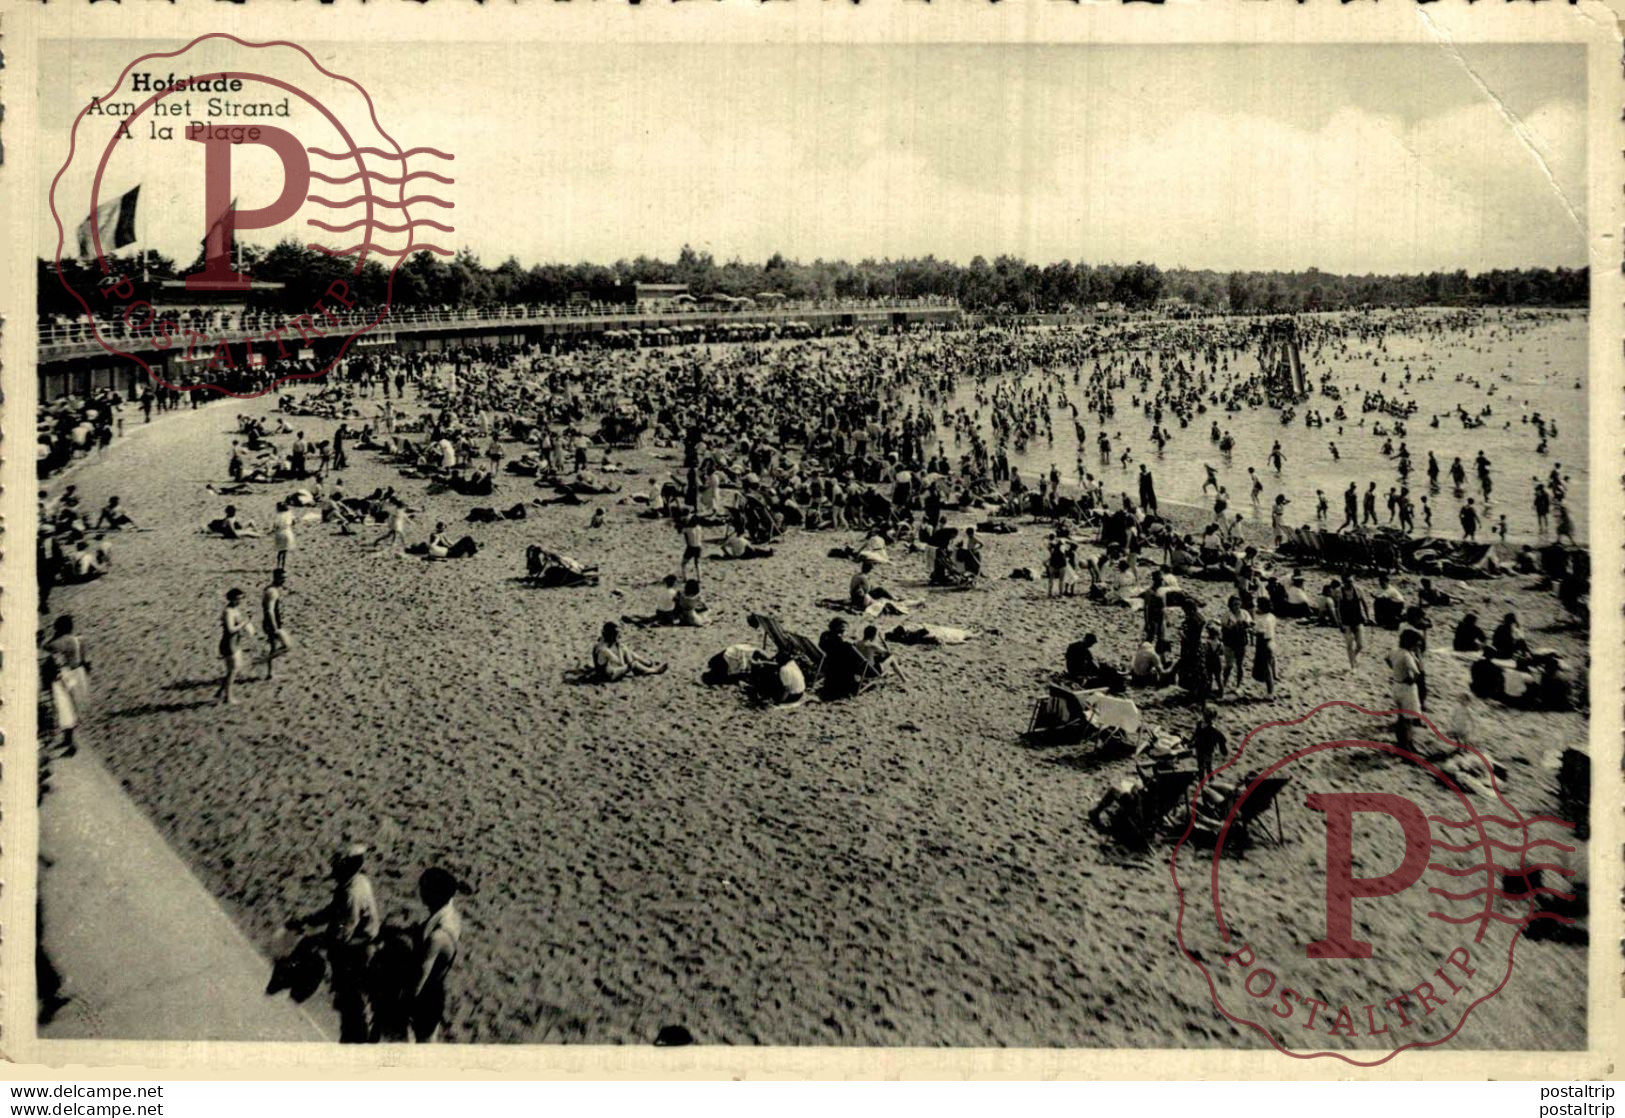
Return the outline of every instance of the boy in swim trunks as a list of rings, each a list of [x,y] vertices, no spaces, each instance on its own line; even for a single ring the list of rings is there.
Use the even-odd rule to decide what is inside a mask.
[[[286,631],[282,609],[283,598],[287,592],[285,585],[285,571],[279,569],[272,572],[272,580],[262,593],[262,624],[268,647],[266,658],[267,679],[273,678],[274,659],[291,651],[291,642]]]

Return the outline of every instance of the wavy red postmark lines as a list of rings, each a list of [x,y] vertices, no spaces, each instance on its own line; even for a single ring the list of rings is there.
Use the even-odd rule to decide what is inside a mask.
[[[1392,737],[1397,711],[1371,711],[1352,703],[1333,700],[1297,718],[1268,722],[1251,731],[1233,757],[1201,786],[1169,864],[1179,904],[1176,929],[1181,954],[1202,976],[1218,1013],[1295,1059],[1330,1058],[1372,1067],[1408,1050],[1437,1047],[1461,1035],[1471,1017],[1512,982],[1516,946],[1531,922],[1570,921],[1547,904],[1567,900],[1572,823],[1547,815],[1526,816],[1508,801],[1494,763],[1476,747],[1450,741],[1420,714],[1405,745],[1339,732],[1316,735],[1346,711],[1359,715],[1369,733]],[[1297,820],[1294,837],[1257,856],[1245,848],[1262,827],[1249,803],[1288,804]]]
[[[446,221],[420,216],[426,207],[445,219],[456,204],[445,196],[453,154],[428,146],[403,147],[385,130],[371,96],[358,82],[326,68],[302,46],[287,41],[249,42],[227,33],[210,33],[175,51],[146,53],[125,66],[105,96],[93,99],[75,118],[65,161],[51,182],[49,203],[58,234],[56,268],[59,280],[83,310],[87,336],[108,353],[138,364],[156,384],[254,398],[287,381],[323,377],[366,334],[387,322],[398,269],[414,253],[453,254],[433,237],[455,231]],[[156,215],[151,197],[143,199],[145,222],[189,225],[202,247],[198,264],[166,284],[150,282],[143,266],[116,255],[134,237],[136,190],[117,194],[143,166],[131,151],[142,144],[163,145],[164,159],[185,166],[194,185]],[[328,268],[302,267],[275,284],[258,277],[238,247],[240,234],[255,230],[333,261]],[[101,278],[93,293],[70,282],[63,264],[70,229],[77,229],[81,257]],[[158,78],[139,67],[176,59],[199,72]],[[312,230],[344,236],[329,244]],[[140,101],[116,101],[134,93],[150,94]],[[211,93],[194,106],[192,93]],[[108,103],[124,106],[110,116]]]

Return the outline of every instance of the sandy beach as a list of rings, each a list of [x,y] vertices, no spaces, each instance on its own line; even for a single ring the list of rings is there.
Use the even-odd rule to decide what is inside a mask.
[[[325,901],[327,856],[341,840],[366,841],[385,914],[404,923],[421,915],[411,887],[423,866],[445,863],[474,883],[454,984],[451,1040],[480,1042],[648,1044],[663,1025],[684,1025],[700,1043],[935,1046],[1259,1047],[1265,1040],[1216,1016],[1200,973],[1178,955],[1167,844],[1139,854],[1107,843],[1084,815],[1129,761],[1100,762],[1085,747],[1031,748],[1018,737],[1068,643],[1093,630],[1107,659],[1125,662],[1139,634],[1134,610],[1045,597],[1043,583],[1005,578],[1014,567],[1041,567],[1045,525],[987,538],[983,585],[963,594],[930,589],[924,559],[898,554],[885,582],[926,602],[913,619],[977,631],[963,647],[898,649],[905,678],[851,701],[761,711],[735,689],[699,683],[707,659],[727,645],[757,640],[745,614],[768,609],[809,635],[828,624],[818,598],[844,594],[851,564],[827,556],[848,534],[791,532],[768,561],[706,564],[710,628],[632,630],[629,645],[672,666],[668,675],[600,687],[566,684],[605,620],[648,612],[653,588],[682,554],[677,532],[609,496],[579,507],[530,507],[526,520],[464,526],[469,507],[510,505],[539,495],[528,479],[505,476],[492,499],[433,494],[373,453],[353,450],[343,486],[353,496],[394,484],[414,510],[407,538],[419,541],[438,519],[481,542],[476,558],[439,564],[369,549],[378,525],[346,538],[328,524],[299,524],[286,610],[295,646],[269,683],[258,665],[234,707],[215,707],[217,618],[225,590],[240,585],[254,601],[273,563],[270,539],[228,542],[199,531],[229,501],[264,527],[288,482],[228,500],[203,489],[223,477],[235,413],[273,411],[265,398],[167,415],[67,476],[91,510],[116,493],[147,532],[118,534],[110,577],[53,592],[52,609],[78,615],[94,667],[95,700],[82,735],[256,943],[271,946],[283,921]],[[1568,1048],[1585,1044],[1585,948],[1523,941],[1512,981],[1462,1035],[1473,1048]],[[1221,703],[1219,723],[1235,746],[1251,727],[1339,698],[1386,710],[1388,633],[1375,632],[1358,670],[1347,672],[1337,631],[1281,624],[1281,693]],[[1586,715],[1519,712],[1478,702],[1481,742],[1507,770],[1506,793],[1527,814],[1557,811],[1552,749],[1587,739]],[[1585,637],[1529,575],[1444,585],[1461,600],[1432,614],[1439,635],[1471,608],[1487,621],[1515,609],[1532,641],[1585,663]],[[1285,843],[1250,847],[1231,869],[1263,895],[1325,854],[1301,802],[1282,804]],[[602,584],[590,589],[528,589],[518,581],[531,542],[601,566]],[[1286,746],[1334,733],[1390,740],[1380,721],[1338,710],[1275,740]],[[1428,668],[1440,720],[1467,686],[1466,664],[1430,653]],[[675,466],[680,451],[649,448],[620,456],[632,480]],[[1178,733],[1190,730],[1196,711],[1139,694],[1149,718]],[[1327,788],[1357,787],[1359,767],[1331,757],[1316,772]],[[304,417],[293,426],[326,439],[338,424]],[[1320,914],[1282,910],[1312,939]]]

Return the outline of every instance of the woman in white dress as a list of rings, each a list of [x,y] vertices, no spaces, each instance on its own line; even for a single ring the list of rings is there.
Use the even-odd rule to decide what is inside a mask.
[[[75,632],[75,622],[72,615],[64,614],[55,619],[52,638],[43,648],[51,663],[51,699],[57,727],[63,734],[61,745],[65,755],[71,756],[75,750],[74,733],[89,703],[89,666],[82,639]]]
[[[1409,748],[1411,739],[1411,719],[1406,712],[1417,713],[1422,709],[1418,684],[1421,676],[1421,668],[1419,659],[1420,633],[1409,629],[1401,632],[1397,646],[1389,653],[1388,662],[1391,671],[1392,695],[1397,714],[1396,731],[1397,744],[1402,748]]]
[[[294,532],[294,512],[286,501],[278,501],[273,522],[273,535],[276,552],[275,570],[286,570],[288,553],[296,547]]]

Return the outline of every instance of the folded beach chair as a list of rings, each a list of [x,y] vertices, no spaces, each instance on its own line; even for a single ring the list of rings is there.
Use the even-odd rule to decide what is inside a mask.
[[[1398,571],[1402,565],[1399,549],[1392,539],[1379,538],[1372,541],[1370,551],[1373,564],[1379,569],[1385,571]]]

